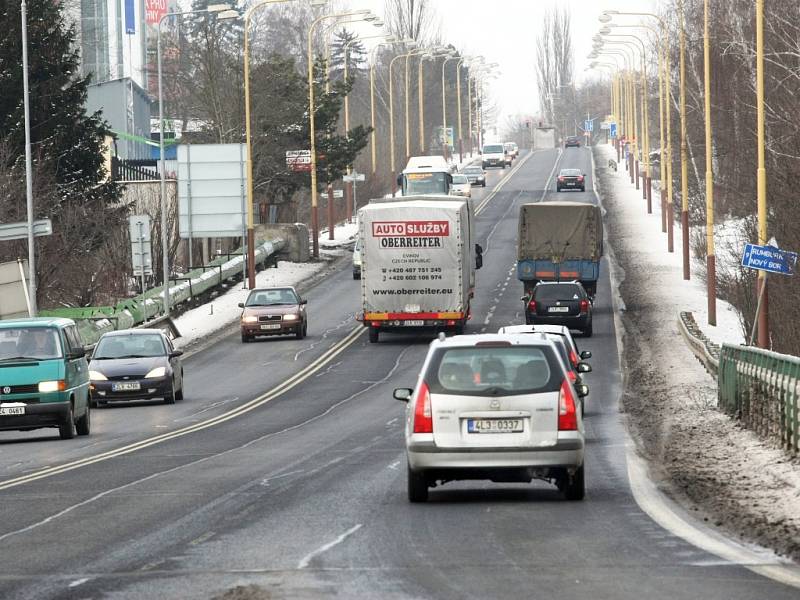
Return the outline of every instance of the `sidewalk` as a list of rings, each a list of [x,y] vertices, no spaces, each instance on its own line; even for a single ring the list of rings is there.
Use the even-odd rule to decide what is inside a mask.
[[[720,300],[717,306],[718,326],[707,325],[705,282],[698,277],[700,270],[697,261],[692,262],[692,281],[683,281],[679,221],[675,226],[674,254],[667,253],[666,234],[661,232],[660,202],[654,194],[652,215],[646,214],[646,203],[622,170],[616,172],[603,168],[614,153],[610,145],[594,147],[599,192],[604,207],[607,242],[613,252],[615,284],[619,285],[619,310],[623,328],[625,389],[621,405],[639,452],[649,460],[652,478],[690,511],[734,537],[763,545],[795,560],[800,559],[800,462],[769,446],[716,409],[716,383],[690,351],[677,328],[678,313],[683,310],[692,311],[701,330],[715,342],[742,343],[743,335],[737,316],[728,304]]]

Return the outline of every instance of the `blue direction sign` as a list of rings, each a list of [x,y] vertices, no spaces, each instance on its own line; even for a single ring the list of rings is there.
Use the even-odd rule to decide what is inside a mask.
[[[797,253],[779,249],[773,246],[761,246],[748,243],[745,247],[741,264],[745,267],[766,271],[773,273],[793,276],[798,255]]]
[[[584,123],[584,131],[589,132],[593,132],[593,120],[586,119]]]
[[[612,122],[609,127],[610,137],[612,138],[616,138],[617,136],[617,124]]]

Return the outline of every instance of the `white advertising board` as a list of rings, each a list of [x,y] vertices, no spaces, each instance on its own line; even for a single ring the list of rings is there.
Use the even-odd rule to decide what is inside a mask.
[[[246,150],[244,144],[182,144],[177,147],[178,165],[179,228],[181,238],[214,237],[242,237],[244,225],[246,172],[245,166]]]
[[[21,261],[22,272],[20,269],[20,263],[16,261],[0,263],[0,319],[8,319],[28,316],[28,312],[25,288],[22,275],[24,272],[26,284],[28,277],[28,261]]]

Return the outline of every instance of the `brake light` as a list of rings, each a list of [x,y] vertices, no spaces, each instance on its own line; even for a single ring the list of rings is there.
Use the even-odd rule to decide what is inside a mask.
[[[569,352],[569,359],[572,365],[576,367],[579,361],[577,356],[574,350],[570,349]]]
[[[433,433],[433,424],[429,389],[426,383],[422,382],[417,395],[414,412],[414,433]]]
[[[558,428],[560,431],[569,430],[578,430],[576,404],[572,386],[566,378],[562,383],[559,395],[559,405]]]
[[[528,303],[528,308],[531,312],[535,312],[536,310],[536,301],[533,299],[531,299]]]
[[[583,182],[584,178],[583,176],[578,176],[577,179],[578,182]]]
[[[577,376],[575,372],[571,370],[569,370],[568,372],[567,370],[567,375],[571,382],[575,383],[577,380]]]
[[[558,181],[562,182],[564,181],[564,177],[563,176],[559,176],[558,179]]]
[[[580,312],[583,313],[587,313],[589,309],[589,303],[588,299],[584,299],[580,300]]]

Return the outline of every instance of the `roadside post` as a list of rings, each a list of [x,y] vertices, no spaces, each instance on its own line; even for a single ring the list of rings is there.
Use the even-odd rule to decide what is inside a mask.
[[[743,267],[757,270],[763,273],[762,278],[763,282],[760,289],[749,345],[753,346],[758,327],[759,319],[761,314],[768,273],[790,276],[794,275],[798,254],[796,253],[779,249],[773,237],[769,245],[763,246],[749,243],[745,245],[741,263]]]
[[[343,176],[343,181],[346,182],[352,183],[352,206],[347,206],[348,214],[348,223],[352,223],[357,211],[357,194],[356,190],[357,186],[357,182],[361,182],[365,181],[365,174],[354,171],[350,174]]]
[[[144,294],[146,290],[145,277],[153,274],[152,267],[151,240],[151,230],[150,219],[148,215],[131,215],[129,218],[129,228],[132,248],[131,249],[133,271],[134,275],[140,277],[141,283],[141,293]],[[145,297],[144,304],[144,319],[146,322],[148,317],[147,310],[147,301]]]

